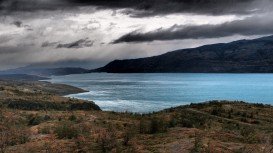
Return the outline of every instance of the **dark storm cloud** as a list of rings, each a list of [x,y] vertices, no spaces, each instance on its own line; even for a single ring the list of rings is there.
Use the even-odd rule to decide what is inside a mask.
[[[50,47],[55,46],[60,42],[51,42],[45,41],[47,42],[42,43],[41,47]]]
[[[32,31],[33,30],[31,26],[29,25],[22,24],[24,23],[21,21],[14,21],[12,24],[19,28],[24,28],[29,31]]]
[[[83,39],[82,39],[69,43],[52,42],[48,42],[48,41],[42,43],[41,47],[48,47],[63,48],[68,48],[68,49],[72,48],[76,49],[74,48],[84,48],[93,46],[94,42],[94,41],[87,39],[89,38],[85,38]]]
[[[112,1],[106,0],[67,0],[73,3],[84,5],[95,5],[107,8],[131,8],[136,10],[145,11],[143,12],[128,12],[129,14],[133,13],[137,16],[156,15],[162,14],[179,13],[186,13],[209,14],[244,14],[249,13],[253,6],[251,4],[256,0],[110,0]]]
[[[13,24],[18,27],[21,27],[22,26],[22,22],[20,21],[14,21]]]
[[[252,10],[256,8],[255,1],[259,1],[259,5],[263,1],[271,1],[269,0],[0,0],[0,10],[5,11],[3,12],[25,11],[50,10],[57,10],[77,7],[80,6],[97,6],[103,9],[107,8],[111,8],[115,9],[120,8],[130,8],[137,11],[124,11],[131,15],[141,17],[141,16],[156,15],[176,13],[186,13],[209,14],[217,15],[224,14],[247,14],[252,13],[251,9]]]
[[[0,3],[0,10],[5,13],[8,13],[20,11],[30,11],[47,10],[52,10],[61,9],[64,7],[68,6],[68,3],[64,2],[64,0],[26,0],[1,0]]]
[[[95,41],[90,40],[87,38],[83,39],[81,39],[74,42],[63,44],[58,44],[56,48],[69,48],[67,49],[74,48],[82,48],[89,47],[93,46],[94,42]]]
[[[138,31],[134,31],[123,36],[113,42],[113,43],[132,42],[149,42],[157,40],[164,41],[168,40],[185,39],[196,39],[213,38],[217,38],[236,35],[250,36],[253,35],[260,35],[273,34],[273,18],[270,18],[271,14],[267,16],[254,17],[250,17],[243,20],[237,20],[217,25],[209,25],[211,24],[203,25],[195,25],[181,26],[175,25],[170,28],[166,29],[158,29],[158,30],[146,33],[142,33]]]

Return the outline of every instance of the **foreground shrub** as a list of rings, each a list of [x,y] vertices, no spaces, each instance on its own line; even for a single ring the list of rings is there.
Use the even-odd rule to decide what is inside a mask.
[[[194,145],[190,152],[191,153],[197,153],[204,152],[202,151],[203,149],[203,144],[202,140],[203,138],[202,134],[198,133],[195,133],[195,138]]]
[[[57,138],[62,139],[69,139],[76,138],[79,134],[79,130],[70,122],[62,122],[61,124],[57,126],[55,130],[55,135],[56,133]]]
[[[240,133],[243,138],[244,142],[249,143],[256,143],[258,141],[256,135],[256,130],[255,132],[254,128],[250,127],[243,127],[240,131]]]
[[[102,130],[98,132],[99,134],[98,140],[97,140],[99,148],[103,153],[110,152],[115,148],[117,147],[117,145],[116,134],[111,130],[112,131],[108,130]]]
[[[12,127],[5,127],[1,125],[0,126],[0,153],[4,153],[6,150],[8,146],[12,146],[20,144],[23,144],[29,141],[29,135],[30,135],[28,130],[24,129],[20,129]]]
[[[145,134],[149,134],[162,133],[167,131],[167,126],[168,128],[169,124],[168,122],[164,122],[162,119],[160,120],[156,118],[151,118],[153,119],[144,120],[146,119],[141,120],[139,126],[140,133]]]
[[[42,127],[38,129],[40,131],[37,131],[41,134],[51,134],[52,132],[52,127],[48,126],[43,126],[45,127]]]
[[[43,118],[39,116],[35,116],[31,117],[28,123],[28,125],[29,125],[33,126],[38,125],[43,122]]]
[[[77,118],[75,115],[71,115],[69,118],[69,120],[74,122],[75,120],[76,122]]]

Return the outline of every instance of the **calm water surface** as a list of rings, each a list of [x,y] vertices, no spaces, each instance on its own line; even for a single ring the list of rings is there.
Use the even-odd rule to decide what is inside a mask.
[[[161,110],[165,108],[192,103],[202,102],[212,100],[241,100],[249,102],[256,102],[269,104],[273,104],[273,74],[197,74],[199,73],[191,74],[186,73],[150,74],[120,74],[98,73],[93,73],[89,74],[82,74],[62,76],[53,76],[51,82],[56,83],[62,83],[71,85],[82,88],[90,92],[70,95],[67,96],[93,101],[100,106],[103,110],[120,111],[141,112],[141,113]]]

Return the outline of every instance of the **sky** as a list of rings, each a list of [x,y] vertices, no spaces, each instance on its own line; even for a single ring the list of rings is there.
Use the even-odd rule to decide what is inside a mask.
[[[44,67],[73,67],[96,68],[116,59],[138,58],[162,54],[173,50],[197,47],[203,45],[217,43],[225,43],[241,39],[252,39],[273,34],[273,0],[0,0],[0,70],[2,70],[32,65]]]

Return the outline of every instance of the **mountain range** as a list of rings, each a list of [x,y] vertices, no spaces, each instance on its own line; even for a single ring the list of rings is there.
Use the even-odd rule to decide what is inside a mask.
[[[89,70],[82,68],[76,67],[72,67],[54,68],[44,68],[29,66],[25,66],[27,67],[24,67],[2,71],[1,70],[0,75],[15,74],[25,74],[39,76],[44,76],[46,77],[54,75],[56,76],[61,75],[78,74],[87,73]]]
[[[174,73],[178,72],[185,73],[268,73],[273,72],[273,36],[268,36],[260,38],[251,40],[242,40],[236,41],[229,43],[224,43],[201,46],[196,48],[184,49],[173,51],[162,55],[144,58],[135,59],[117,60],[111,62],[105,66],[91,71],[89,72],[126,73]]]
[[[3,71],[0,72],[0,74],[24,74],[40,76],[62,75],[77,74],[97,72],[118,73],[273,73],[273,36],[269,36],[250,40],[242,40],[226,43],[207,45],[195,48],[183,49],[173,51],[160,55],[151,57],[134,59],[115,60],[100,68],[91,70],[77,67],[46,68],[42,68],[33,66],[28,66],[20,68]]]

